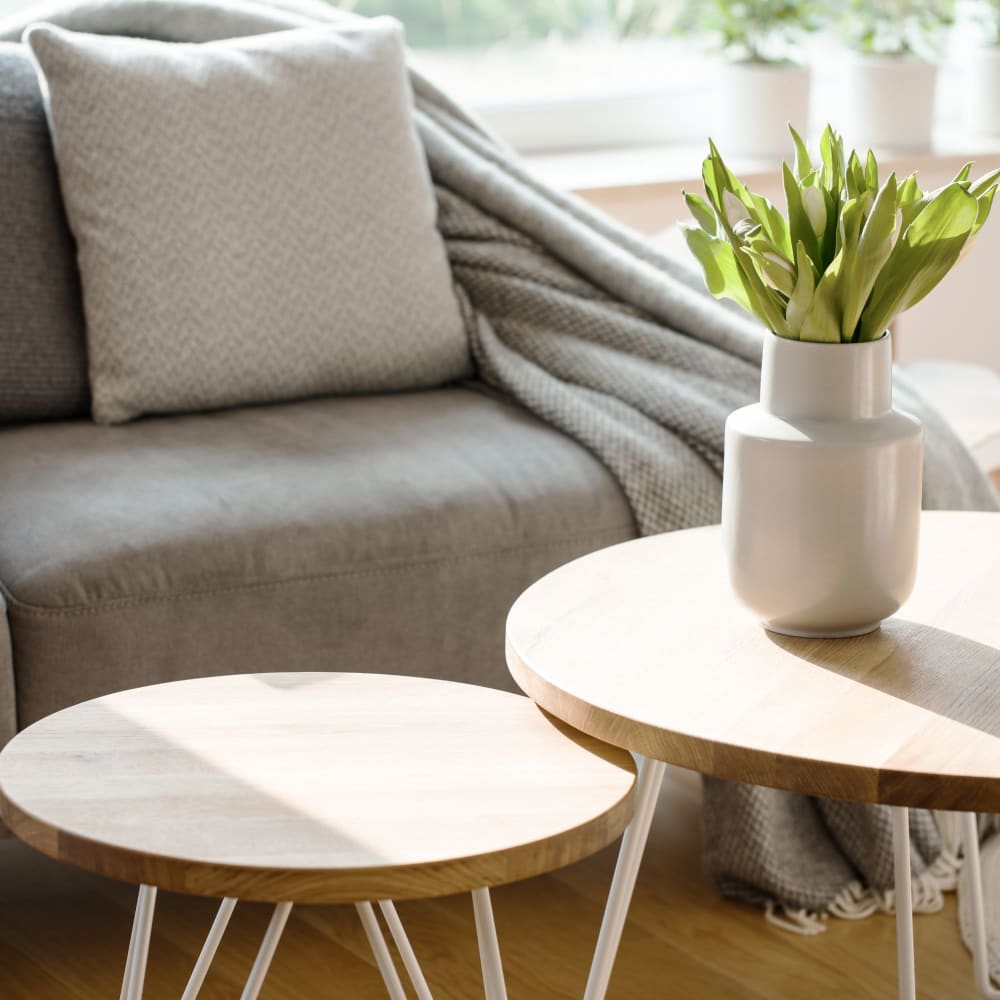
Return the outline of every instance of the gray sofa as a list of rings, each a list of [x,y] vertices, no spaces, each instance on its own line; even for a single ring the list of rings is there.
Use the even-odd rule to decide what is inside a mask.
[[[80,287],[35,74],[20,45],[0,44],[0,608],[0,746],[20,728],[69,704],[125,687],[236,671],[321,670],[404,672],[509,686],[503,655],[503,620],[510,604],[525,585],[563,561],[636,533],[625,498],[607,470],[579,444],[475,384],[382,396],[326,398],[193,415],[145,419],[108,429],[89,421]]]
[[[421,674],[509,687],[503,657],[503,621],[510,603],[529,582],[568,559],[635,534],[631,514],[611,475],[582,447],[514,406],[469,387],[390,396],[323,399],[199,415],[148,419],[109,429],[84,420],[19,425],[0,430],[0,578],[5,606],[0,655],[1,740],[50,712],[90,697],[136,685],[226,672],[321,669]]]

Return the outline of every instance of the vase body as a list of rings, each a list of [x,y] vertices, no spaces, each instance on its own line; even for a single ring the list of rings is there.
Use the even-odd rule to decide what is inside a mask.
[[[966,67],[966,86],[964,92],[966,115],[966,126],[973,135],[988,136],[1000,135],[1000,46],[978,48],[971,52]]]
[[[899,150],[925,150],[931,147],[933,115],[937,75],[937,65],[914,57],[852,54],[845,76],[845,104],[843,132],[848,147]]]
[[[917,419],[892,408],[892,355],[889,335],[871,343],[827,344],[794,341],[767,334],[764,347],[760,402],[733,412],[726,423],[722,513],[722,532],[730,580],[737,596],[769,630],[791,635],[838,637],[866,633],[898,609],[911,592],[915,580],[922,492],[923,436]]]
[[[790,64],[746,63],[725,63],[719,76],[717,142],[728,155],[767,159],[787,155],[791,140],[788,130],[789,122],[803,134],[807,134],[810,96],[810,72],[806,67]]]

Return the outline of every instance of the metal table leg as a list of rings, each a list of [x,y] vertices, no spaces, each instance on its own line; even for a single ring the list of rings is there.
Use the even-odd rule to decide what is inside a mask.
[[[898,980],[899,1000],[916,1000],[912,896],[912,881],[910,855],[909,816],[907,807],[892,806],[891,811],[893,836]]]
[[[153,886],[141,885],[139,889],[128,953],[125,967],[121,992],[121,1000],[141,1000],[144,984],[157,890]]]
[[[584,1000],[604,1000],[618,948],[666,767],[664,762],[640,756],[635,812],[631,823],[624,834],[585,993]]]
[[[473,903],[486,1000],[506,1000],[507,995],[489,889],[484,887],[472,891]]]
[[[968,884],[972,913],[972,950],[976,985],[980,994],[988,1000],[1000,1000],[1000,991],[993,987],[990,977],[985,915],[985,910],[979,842],[978,822],[976,813],[967,813],[962,816],[962,827],[965,864],[968,866]]]
[[[293,905],[290,901],[277,904],[241,996],[241,1000],[256,1000],[265,978]]]
[[[398,950],[404,966],[415,990],[418,1000],[432,1000],[432,996],[421,968],[407,936],[405,930],[392,901],[384,900],[378,903]]]
[[[195,965],[183,994],[181,1000],[196,1000],[213,960],[237,902],[235,898],[228,897],[223,899]]]

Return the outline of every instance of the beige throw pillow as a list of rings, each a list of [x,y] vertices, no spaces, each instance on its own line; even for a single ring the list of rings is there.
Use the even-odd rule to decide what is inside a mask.
[[[78,251],[84,299],[94,419],[105,424],[142,414],[186,411],[330,393],[374,392],[434,386],[469,374],[470,359],[444,245],[436,226],[436,204],[423,151],[414,128],[400,25],[381,17],[352,27],[320,26],[207,44],[178,44],[73,33],[47,25],[32,26],[24,36],[43,78],[62,191]]]

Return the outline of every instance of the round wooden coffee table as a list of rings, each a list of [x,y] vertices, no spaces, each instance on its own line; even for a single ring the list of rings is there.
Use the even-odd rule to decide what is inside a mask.
[[[635,817],[625,836],[585,997],[590,1000],[604,997],[666,762],[718,777],[827,797],[893,806],[900,998],[915,997],[907,806],[963,811],[965,853],[972,872],[976,978],[984,996],[1000,996],[989,986],[975,810],[1000,812],[1000,514],[947,512],[924,514],[917,588],[901,612],[868,636],[835,640],[795,639],[766,632],[735,600],[728,585],[718,528],[693,529],[627,542],[578,559],[536,582],[514,604],[507,622],[507,660],[514,679],[542,708],[583,732],[641,755]]]
[[[242,997],[256,997],[293,903],[355,902],[391,998],[406,1000],[371,901],[378,903],[420,1000],[431,996],[391,900],[471,892],[487,999],[502,1000],[505,990],[488,887],[537,875],[579,860],[615,840],[630,820],[635,769],[631,755],[548,718],[525,697],[457,683],[395,676],[325,673],[222,676],[147,687],[97,699],[49,716],[15,737],[0,754],[0,809],[12,833],[52,858],[141,886],[121,997],[141,998],[157,888],[224,898],[183,997],[196,997],[238,898],[277,903]]]

